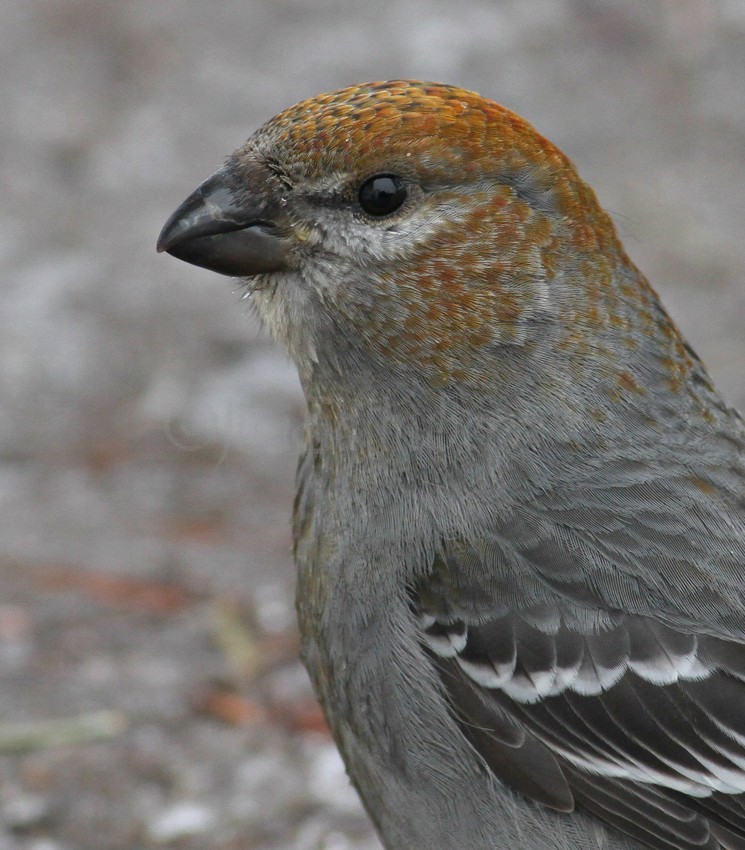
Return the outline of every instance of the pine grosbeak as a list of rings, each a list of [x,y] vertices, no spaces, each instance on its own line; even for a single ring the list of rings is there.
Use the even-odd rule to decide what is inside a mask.
[[[305,101],[269,121],[172,215],[158,246],[185,261],[246,280],[260,314],[297,365],[307,401],[307,424],[293,519],[303,657],[348,770],[386,847],[397,850],[512,848],[745,848],[745,427],[717,394],[704,368],[626,255],[608,216],[566,157],[519,116],[471,92],[437,84],[399,81],[355,86]]]

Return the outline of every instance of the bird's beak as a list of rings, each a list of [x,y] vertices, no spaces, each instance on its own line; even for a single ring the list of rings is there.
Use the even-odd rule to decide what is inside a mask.
[[[281,232],[260,192],[252,200],[238,202],[229,185],[226,168],[222,168],[201,184],[178,208],[169,218],[161,231],[157,244],[158,253],[164,251],[181,260],[228,276],[245,277],[280,271],[288,267],[290,239]]]

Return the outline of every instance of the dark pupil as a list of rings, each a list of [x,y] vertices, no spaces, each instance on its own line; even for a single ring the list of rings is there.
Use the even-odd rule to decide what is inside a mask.
[[[361,187],[359,193],[360,205],[366,213],[375,216],[382,216],[392,213],[402,205],[406,197],[406,189],[400,178],[390,175],[380,175],[368,179]]]

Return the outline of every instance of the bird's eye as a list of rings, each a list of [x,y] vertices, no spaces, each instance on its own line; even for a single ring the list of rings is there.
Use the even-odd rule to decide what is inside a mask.
[[[407,190],[403,180],[398,176],[390,174],[382,174],[369,177],[359,188],[359,203],[363,210],[371,216],[380,217],[388,215],[399,209],[407,198]]]

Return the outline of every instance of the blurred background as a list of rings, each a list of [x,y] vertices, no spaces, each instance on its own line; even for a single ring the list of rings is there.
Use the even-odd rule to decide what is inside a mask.
[[[738,0],[389,0],[353,3],[336,0],[133,0],[123,3],[88,0],[0,1],[0,671],[0,850],[117,850],[158,847],[226,849],[373,850],[377,847],[323,725],[297,658],[288,521],[303,405],[293,369],[259,328],[233,282],[154,253],[161,224],[182,199],[263,121],[298,99],[354,82],[399,77],[432,79],[472,88],[520,112],[570,155],[617,221],[629,253],[646,273],[733,405],[745,404],[745,2]]]

